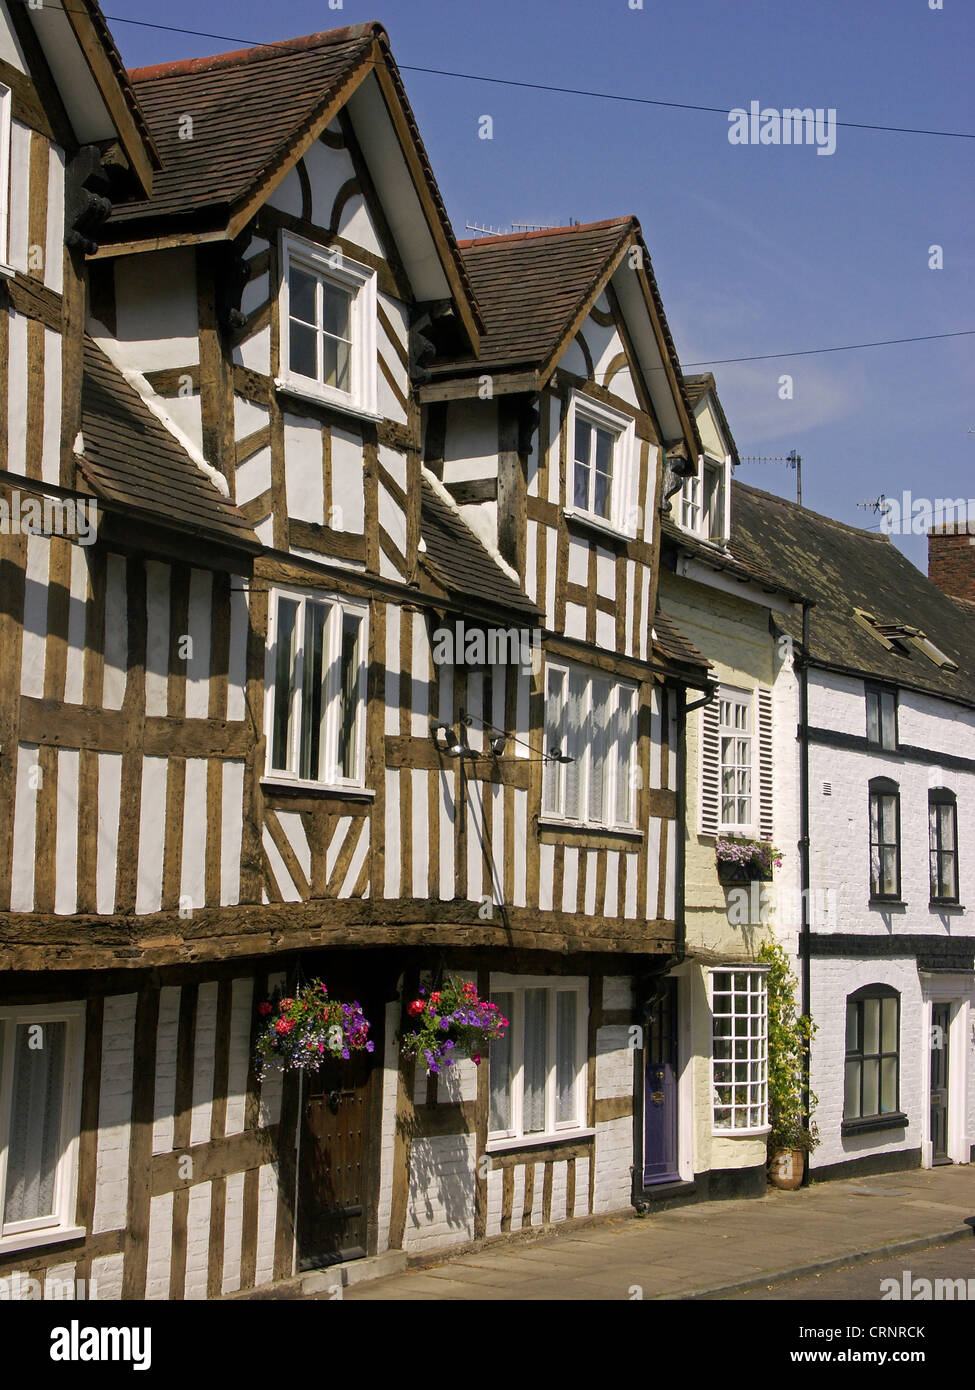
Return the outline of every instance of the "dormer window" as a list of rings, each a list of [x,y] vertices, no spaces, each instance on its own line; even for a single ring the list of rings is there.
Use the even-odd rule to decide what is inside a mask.
[[[566,512],[599,528],[628,536],[636,535],[635,513],[631,498],[632,461],[635,443],[635,425],[633,419],[591,398],[576,393],[571,400],[568,436],[570,455]]]
[[[727,464],[707,456],[699,461],[696,473],[684,481],[681,498],[681,525],[683,529],[706,540],[721,543],[727,539]]]
[[[350,260],[337,248],[325,248],[286,233],[282,238],[281,369],[280,385],[302,395],[374,416],[377,409],[377,353],[376,338],[377,296],[375,271]]]

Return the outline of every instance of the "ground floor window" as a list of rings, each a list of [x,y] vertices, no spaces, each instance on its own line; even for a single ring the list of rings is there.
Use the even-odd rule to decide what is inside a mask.
[[[871,985],[857,991],[847,998],[846,1034],[844,1120],[869,1119],[899,1112],[899,1022],[900,996],[891,986]]]
[[[767,980],[765,968],[716,968],[711,971],[711,1001],[713,1024],[712,1070],[713,1115],[714,1129],[724,1133],[766,1129],[768,1122]]]
[[[489,1139],[495,1141],[557,1137],[585,1127],[588,980],[581,977],[524,977],[492,975],[490,998],[511,1022],[504,1039],[491,1044],[489,1061],[490,1081]]]
[[[24,1237],[52,1238],[74,1225],[76,1193],[76,1155],[79,1120],[84,1003],[0,1009],[0,1248],[6,1239],[24,1244]]]

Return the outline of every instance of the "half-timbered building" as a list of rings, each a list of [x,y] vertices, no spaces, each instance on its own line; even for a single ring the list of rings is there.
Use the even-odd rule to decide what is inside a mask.
[[[299,1269],[394,1251],[402,1257],[628,1206],[642,1161],[643,1035],[662,973],[681,949],[684,691],[707,687],[707,663],[656,608],[661,505],[701,449],[639,225],[633,220],[457,245],[382,28],[372,24],[125,75],[93,0],[78,3],[70,67],[61,11],[25,12],[4,2],[0,78],[12,172],[3,349],[3,498],[39,498],[41,525],[4,531],[0,684],[0,1267],[94,1282],[99,1297],[217,1297],[291,1277]],[[376,1051],[316,1078],[255,1074],[256,1005],[275,989],[318,976],[365,1007]],[[463,973],[512,1018],[508,1038],[479,1070],[470,1060],[438,1078],[400,1056],[405,1002],[443,972]]]

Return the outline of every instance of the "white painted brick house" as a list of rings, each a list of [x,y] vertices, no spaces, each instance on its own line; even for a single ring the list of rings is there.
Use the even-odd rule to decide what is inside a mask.
[[[808,969],[808,1006],[818,1027],[812,1050],[811,1087],[820,1100],[814,1116],[821,1142],[810,1159],[814,1178],[972,1160],[975,1143],[975,852],[975,672],[972,606],[935,588],[885,537],[857,530],[757,490],[735,485],[736,544],[743,555],[793,583],[809,600],[805,629],[799,617],[786,624],[795,643],[798,680],[799,809],[802,813],[802,763],[806,766],[809,901],[826,903],[827,913],[809,913],[798,943]]]

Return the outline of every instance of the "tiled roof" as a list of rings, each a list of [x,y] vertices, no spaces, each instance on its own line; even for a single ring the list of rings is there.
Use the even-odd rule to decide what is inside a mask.
[[[732,521],[738,555],[776,574],[784,585],[802,592],[814,603],[810,611],[809,653],[814,664],[836,667],[975,705],[975,631],[971,614],[933,585],[886,536],[848,526],[781,498],[737,482],[733,484]],[[897,641],[889,648],[855,612],[859,609],[883,624],[903,624],[919,629],[960,668],[953,672],[938,667],[909,641]],[[786,623],[795,638],[801,635],[797,621]]]
[[[479,358],[462,358],[433,366],[434,375],[471,369],[496,370],[540,365],[550,357],[583,301],[634,226],[634,219],[627,217],[589,224],[463,241],[459,243],[470,280],[486,324]]]
[[[742,548],[738,543],[734,500],[732,506],[732,541],[723,547],[705,541],[686,532],[669,517],[663,517],[661,521],[662,536],[665,542],[665,553],[677,547],[691,555],[695,560],[717,572],[728,573],[732,578],[759,586],[763,592],[780,593],[797,602],[803,595],[795,592],[755,554]]]
[[[667,659],[685,666],[698,666],[704,672],[711,669],[711,665],[699,650],[682,633],[671,618],[658,608],[654,616],[653,627],[653,641],[654,649]]]
[[[260,542],[243,516],[206,476],[95,342],[85,337],[82,412],[83,453],[78,465],[97,497],[108,503],[117,503],[161,525],[176,528],[186,535],[207,537],[235,547],[258,551]]]
[[[538,615],[538,610],[517,585],[504,571],[463,520],[424,477],[422,485],[421,533],[425,546],[421,561],[432,577],[452,598],[481,613],[499,607],[520,615],[523,619],[534,620]]]
[[[282,43],[134,70],[128,74],[163,160],[163,168],[155,174],[152,198],[117,205],[100,239],[105,242],[162,231],[162,223],[211,228],[225,225],[229,210],[249,193],[263,171],[284,155],[300,129],[311,124],[350,72],[366,58],[381,27],[370,23],[321,33]],[[191,138],[185,138],[185,117],[192,118]]]

